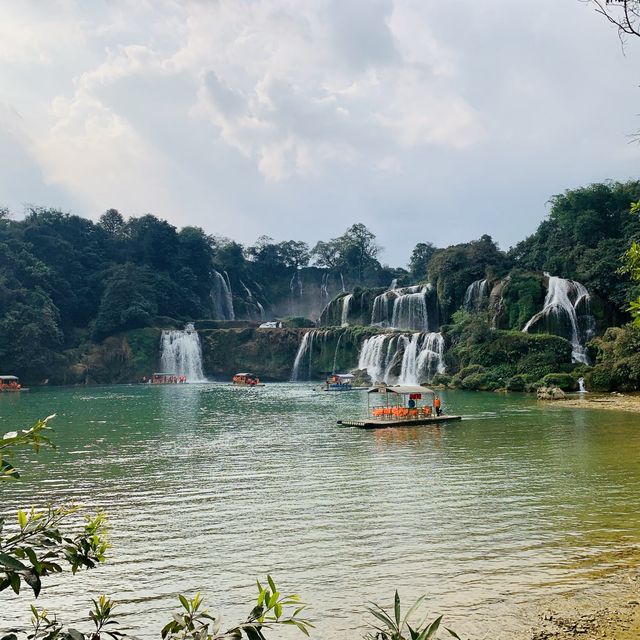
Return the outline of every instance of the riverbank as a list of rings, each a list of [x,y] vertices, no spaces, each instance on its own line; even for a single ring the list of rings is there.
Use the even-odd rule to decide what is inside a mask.
[[[597,579],[583,590],[556,599],[542,608],[538,616],[538,620],[527,636],[526,640],[565,640],[578,637],[585,640],[601,640],[605,638],[616,640],[637,640],[640,636],[640,572],[635,568],[621,571],[603,579]]]
[[[610,393],[590,393],[580,394],[579,396],[573,395],[568,396],[566,400],[561,401],[559,405],[563,407],[599,409],[640,413],[640,394],[625,394],[616,392]]]

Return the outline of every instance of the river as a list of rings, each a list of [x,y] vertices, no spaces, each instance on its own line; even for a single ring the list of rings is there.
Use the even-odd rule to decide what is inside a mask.
[[[463,422],[444,426],[371,431],[336,426],[336,418],[359,416],[366,408],[366,393],[318,393],[307,383],[273,384],[251,390],[215,383],[173,386],[145,385],[41,389],[22,394],[0,394],[0,433],[28,426],[37,418],[54,413],[56,450],[18,456],[23,480],[0,486],[0,510],[5,513],[26,506],[75,501],[88,510],[104,510],[110,518],[112,547],[108,563],[93,571],[49,577],[38,602],[72,625],[88,610],[89,598],[107,592],[120,602],[121,623],[139,638],[154,638],[176,608],[176,593],[203,592],[212,610],[221,612],[230,624],[250,611],[256,579],[271,573],[282,590],[301,593],[318,625],[312,637],[348,640],[362,636],[367,602],[391,603],[396,587],[407,604],[425,592],[430,612],[445,614],[447,625],[470,637],[509,638],[526,627],[529,603],[577,588],[595,572],[610,568],[640,540],[640,427],[637,415],[539,405],[532,397],[516,394],[443,392],[445,410],[465,416]],[[0,630],[26,621],[30,595],[26,591],[18,597],[0,592]]]

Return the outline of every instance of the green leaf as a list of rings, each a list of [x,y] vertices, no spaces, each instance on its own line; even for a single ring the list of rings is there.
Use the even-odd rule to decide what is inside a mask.
[[[396,623],[399,627],[400,623],[400,599],[398,591],[396,589],[395,593],[394,604],[394,610]]]
[[[24,530],[27,524],[27,515],[23,510],[19,510],[17,515],[18,517],[18,522],[21,530]]]
[[[269,574],[267,577],[268,583],[273,593],[277,591],[275,583]]]
[[[190,608],[189,603],[186,597],[179,593],[178,598],[182,605],[185,610],[190,611]]]
[[[16,571],[22,571],[27,569],[27,566],[14,557],[10,555],[4,553],[0,553],[0,564],[1,564],[10,569]]]

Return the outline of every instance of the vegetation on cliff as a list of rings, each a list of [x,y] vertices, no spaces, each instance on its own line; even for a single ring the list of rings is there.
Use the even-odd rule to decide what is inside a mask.
[[[330,298],[336,298],[323,314],[322,325],[342,325],[343,297],[351,292],[346,316],[350,325],[370,325],[375,297],[390,287],[393,278],[401,285],[431,282],[434,288],[428,302],[429,328],[444,322],[456,327],[455,315],[471,282],[486,280],[488,294],[476,311],[489,328],[465,356],[450,333],[454,350],[448,359],[459,361],[456,371],[468,365],[488,366],[477,360],[502,349],[516,351],[535,344],[517,334],[544,303],[546,283],[543,271],[582,282],[590,292],[599,334],[630,319],[629,303],[638,297],[640,220],[629,208],[640,199],[640,182],[604,183],[572,190],[552,198],[550,212],[534,234],[505,253],[488,237],[440,249],[427,242],[418,242],[409,260],[409,270],[381,266],[376,238],[363,224],[352,225],[343,235],[310,247],[299,241],[276,242],[265,236],[248,248],[228,239],[210,236],[197,227],[177,228],[151,215],[126,220],[112,208],[97,223],[50,209],[30,209],[23,220],[11,220],[4,209],[0,218],[0,357],[4,368],[29,382],[104,382],[132,380],[153,368],[157,358],[157,329],[197,320],[199,329],[236,327],[237,331],[207,339],[223,352],[232,349],[247,357],[246,366],[254,362],[269,363],[276,378],[283,379],[296,351],[291,333],[270,346],[283,352],[265,358],[264,344],[258,333],[242,330],[242,320],[255,323],[266,315],[283,319],[285,327],[310,327]],[[208,355],[209,372],[228,374],[230,369],[243,368],[241,359]],[[533,367],[529,375],[561,372],[563,360],[555,360],[555,372],[529,361],[529,353],[517,356]],[[232,296],[236,314],[221,313],[221,295]],[[619,373],[610,382],[618,386]]]

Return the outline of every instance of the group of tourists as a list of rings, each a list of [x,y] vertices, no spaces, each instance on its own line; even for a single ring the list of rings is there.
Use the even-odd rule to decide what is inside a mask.
[[[187,382],[187,377],[186,375],[160,374],[153,374],[153,377],[148,378],[144,376],[141,383],[162,384],[183,384]]]
[[[21,384],[17,380],[13,380],[5,381],[0,380],[0,391],[17,391],[21,389]]]

